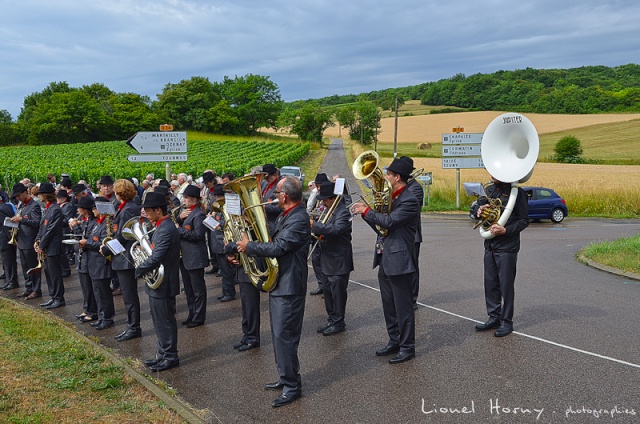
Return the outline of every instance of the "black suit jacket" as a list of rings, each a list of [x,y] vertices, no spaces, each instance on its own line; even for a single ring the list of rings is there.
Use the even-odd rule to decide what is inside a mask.
[[[383,254],[375,253],[373,267],[377,267],[381,263],[386,274],[392,276],[416,272],[416,265],[413,259],[413,251],[415,247],[415,234],[420,216],[420,205],[417,199],[405,188],[393,199],[390,213],[379,213],[370,208],[363,218],[367,223],[388,229],[388,234],[383,240]]]
[[[332,215],[325,224],[315,221],[312,226],[312,232],[317,235],[321,235],[322,239],[318,245],[321,250],[320,261],[323,274],[328,275],[342,275],[349,274],[354,268],[353,262],[352,241],[352,228],[351,215],[345,204],[345,200],[343,197],[336,206]]]
[[[2,225],[2,228],[0,228],[0,250],[5,250],[9,248],[8,243],[10,239],[11,228],[3,225],[5,218],[11,218],[15,215],[13,209],[9,204],[0,201],[0,225]]]
[[[422,186],[416,179],[411,179],[407,184],[406,189],[410,191],[419,202],[421,207],[424,200],[424,191]],[[418,225],[415,236],[415,243],[419,243],[423,242],[422,235],[421,219],[418,220]]]
[[[54,202],[45,210],[37,237],[40,249],[44,251],[47,256],[54,256],[62,254],[63,216],[60,207]]]
[[[89,274],[92,279],[109,279],[112,277],[113,273],[110,262],[99,251],[102,241],[107,235],[106,222],[99,223],[96,219],[95,223],[86,234],[86,243],[82,260],[87,262]]]
[[[208,258],[206,242],[206,235],[207,229],[203,223],[205,215],[201,208],[195,207],[182,223],[178,229],[180,235],[182,255],[182,260],[184,267],[188,270],[192,270],[204,268],[208,265]]]
[[[113,255],[111,265],[113,270],[123,270],[135,268],[132,264],[133,260],[130,255],[130,247],[136,241],[125,239],[122,234],[122,230],[127,221],[132,218],[140,215],[140,207],[135,202],[131,201],[125,204],[121,210],[117,209],[112,222],[114,228],[115,236],[126,250],[126,251],[119,255]]]
[[[276,257],[278,264],[278,277],[276,287],[270,292],[270,296],[306,295],[308,271],[307,258],[311,236],[310,232],[309,217],[303,204],[298,204],[285,216],[281,213],[276,220],[271,242],[248,242],[246,254],[253,256],[268,257]]]
[[[179,271],[180,257],[180,235],[171,218],[167,217],[156,227],[157,229],[153,232],[151,241],[153,248],[152,255],[139,266],[136,268],[135,275],[138,278],[144,274],[157,268],[162,264],[164,267],[164,279],[160,286],[156,289],[150,289],[145,283],[145,291],[150,297],[159,298],[163,298],[177,296],[180,291]]]
[[[18,248],[24,250],[34,250],[33,246],[38,234],[42,217],[42,210],[39,202],[35,201],[34,199],[30,199],[22,208],[20,213],[22,220],[19,225],[18,242]]]

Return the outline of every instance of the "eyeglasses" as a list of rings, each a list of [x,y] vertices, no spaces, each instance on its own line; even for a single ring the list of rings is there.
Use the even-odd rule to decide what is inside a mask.
[[[282,191],[274,191],[275,195],[276,194],[284,193]]]

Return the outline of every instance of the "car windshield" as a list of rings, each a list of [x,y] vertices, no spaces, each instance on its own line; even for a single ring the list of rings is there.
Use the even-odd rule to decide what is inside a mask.
[[[282,168],[281,170],[281,174],[288,174],[298,176],[300,173],[301,172],[297,169],[291,168]]]

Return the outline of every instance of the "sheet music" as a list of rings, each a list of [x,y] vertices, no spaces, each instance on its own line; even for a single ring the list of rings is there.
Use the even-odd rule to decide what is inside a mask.
[[[242,211],[241,207],[240,196],[234,193],[225,193],[225,208],[226,212],[230,215],[242,215]]]
[[[204,225],[212,231],[215,231],[220,225],[220,223],[212,217],[211,216],[207,216],[203,222]]]
[[[117,239],[113,239],[108,241],[107,240],[106,244],[112,252],[116,255],[118,255],[126,251],[126,249]]]
[[[338,195],[343,195],[344,191],[345,183],[345,178],[337,178],[335,182],[335,186],[333,194]]]
[[[19,223],[13,222],[11,222],[11,217],[5,217],[4,222],[4,226],[12,228],[17,228],[19,227]]]
[[[483,185],[481,183],[475,182],[465,182],[463,184],[465,191],[468,196],[486,196]]]

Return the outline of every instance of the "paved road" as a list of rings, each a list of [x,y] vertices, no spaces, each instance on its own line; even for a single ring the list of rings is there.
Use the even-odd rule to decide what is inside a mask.
[[[314,331],[326,318],[321,298],[308,296],[300,350],[304,398],[286,407],[273,409],[269,403],[278,393],[263,390],[263,384],[277,379],[269,331],[267,294],[262,297],[262,347],[241,354],[230,347],[240,338],[240,301],[220,303],[214,298],[221,292],[219,279],[207,275],[209,294],[208,322],[203,327],[179,330],[180,367],[158,375],[195,408],[208,410],[208,422],[238,423],[345,422],[380,423],[457,422],[594,422],[614,416],[616,422],[640,422],[640,329],[638,325],[639,283],[584,266],[575,260],[576,251],[593,241],[617,238],[640,232],[640,220],[568,219],[561,224],[534,223],[524,232],[516,288],[515,333],[502,339],[474,331],[473,324],[485,319],[482,283],[482,241],[466,216],[423,215],[424,242],[421,252],[421,280],[420,307],[416,314],[417,359],[393,367],[373,353],[387,342],[375,269],[371,269],[374,235],[359,217],[354,220],[354,251],[356,270],[351,276],[347,309],[347,332],[327,338]],[[98,333],[84,324],[76,324],[80,332],[100,338],[101,343],[125,356],[143,359],[153,355],[156,343],[145,297],[143,293],[143,338],[119,344],[112,337],[123,328],[124,310],[121,298],[117,298],[117,327]],[[67,306],[53,312],[71,322],[81,306],[81,294],[75,274],[64,281],[68,288]],[[346,165],[332,155],[334,144],[321,170],[346,175]],[[185,299],[178,297],[178,320],[186,318]],[[316,287],[310,271],[309,288]]]

